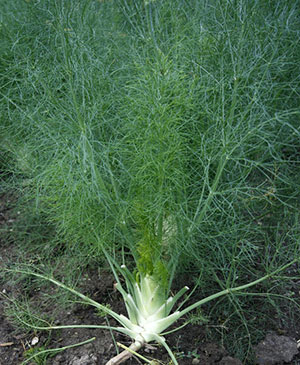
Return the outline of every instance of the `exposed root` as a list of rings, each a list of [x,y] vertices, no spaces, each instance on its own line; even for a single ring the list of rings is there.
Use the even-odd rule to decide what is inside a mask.
[[[122,363],[133,356],[135,352],[139,351],[144,345],[146,343],[142,342],[136,341],[129,346],[128,350],[125,350],[121,352],[121,353],[109,360],[106,364],[107,365],[117,365]]]

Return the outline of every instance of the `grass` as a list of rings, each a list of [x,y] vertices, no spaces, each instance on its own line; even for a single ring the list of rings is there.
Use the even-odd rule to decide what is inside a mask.
[[[0,71],[1,125],[1,169],[4,173],[3,186],[13,182],[22,194],[22,205],[26,211],[22,225],[17,231],[20,244],[34,254],[42,256],[72,253],[73,259],[84,267],[102,260],[100,246],[113,247],[118,255],[122,250],[129,261],[128,249],[139,259],[140,267],[146,269],[150,261],[164,259],[168,264],[167,269],[179,280],[182,274],[190,273],[194,281],[198,281],[203,295],[253,280],[279,267],[298,255],[299,245],[299,113],[299,6],[295,0],[287,4],[258,1],[251,3],[231,2],[167,1],[45,1],[31,1],[15,4],[4,2],[0,5],[2,15],[0,31],[1,47]],[[233,352],[240,351],[233,346],[237,335],[246,339],[240,357],[247,357],[247,347],[261,335],[251,321],[252,306],[260,300],[277,309],[281,306],[280,298],[267,297],[254,302],[245,296],[231,296],[206,309],[211,318],[223,317],[230,330],[224,340]],[[289,280],[288,275],[285,280],[275,280],[257,290],[268,293],[275,286],[275,293],[282,293]]]

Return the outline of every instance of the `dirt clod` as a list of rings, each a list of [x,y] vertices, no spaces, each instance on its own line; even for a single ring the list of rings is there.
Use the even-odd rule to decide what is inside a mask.
[[[297,343],[294,339],[286,336],[279,336],[273,333],[269,333],[264,340],[259,343],[256,347],[255,351],[257,360],[257,364],[262,365],[273,365],[291,362],[294,356],[298,354]]]
[[[242,365],[242,363],[239,359],[233,358],[229,356],[227,356],[223,358],[219,363],[219,365]]]
[[[222,357],[227,355],[227,353],[225,349],[214,343],[208,343],[204,345],[204,349],[203,351],[207,357],[208,357],[211,362],[216,362],[222,359]]]

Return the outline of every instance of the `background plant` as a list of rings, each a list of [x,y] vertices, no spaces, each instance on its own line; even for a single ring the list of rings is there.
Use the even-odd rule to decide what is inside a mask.
[[[3,14],[11,15],[1,20],[1,106],[2,170],[19,186],[31,215],[40,223],[40,216],[49,229],[41,247],[41,229],[30,241],[36,252],[47,249],[55,253],[70,251],[86,263],[101,260],[101,245],[114,250],[117,257],[128,262],[135,256],[140,271],[153,271],[163,281],[167,271],[171,277],[190,272],[198,283],[203,294],[212,294],[219,287],[227,287],[250,281],[282,265],[296,256],[299,248],[298,208],[299,188],[299,22],[297,1],[277,4],[260,1],[253,3],[230,2],[166,1],[124,1],[101,2],[33,1],[16,5],[5,1],[2,5]],[[229,332],[232,339],[240,331],[239,324],[244,326],[246,343],[252,330],[249,320],[251,309],[245,306],[249,299],[233,296],[206,310],[232,324],[238,330]],[[275,281],[276,290],[280,293],[283,282]],[[268,292],[272,286],[266,285],[258,290]],[[32,236],[25,228],[24,237]],[[275,298],[271,303],[279,308]]]

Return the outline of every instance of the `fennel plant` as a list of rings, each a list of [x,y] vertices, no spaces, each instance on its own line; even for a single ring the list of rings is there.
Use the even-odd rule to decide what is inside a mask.
[[[299,240],[287,230],[283,240],[280,235],[281,226],[298,227],[290,222],[298,206],[299,189],[297,172],[299,140],[298,80],[299,40],[297,36],[297,4],[271,5],[261,1],[243,4],[176,0],[170,1],[44,1],[19,5],[3,4],[9,14],[17,14],[10,28],[1,27],[4,50],[0,65],[3,76],[1,85],[3,150],[7,153],[11,169],[32,209],[55,233],[44,246],[42,233],[31,239],[30,251],[47,252],[45,246],[55,249],[72,247],[81,261],[108,260],[127,310],[126,318],[46,275],[21,268],[20,272],[36,275],[72,292],[117,320],[119,327],[111,328],[132,337],[134,352],[147,342],[156,341],[164,345],[175,364],[176,360],[164,338],[170,326],[192,310],[212,300],[229,294],[231,312],[236,312],[246,322],[233,294],[259,283],[296,262],[299,256]],[[185,272],[191,272],[194,280],[202,273],[198,287],[207,297],[189,306],[186,286],[172,296],[173,280]],[[23,243],[28,241],[28,233],[24,228]],[[130,353],[124,352],[121,361]],[[122,275],[126,285],[118,278]]]
[[[168,334],[167,329],[178,321],[177,320],[193,310],[204,304],[222,296],[238,292],[256,285],[286,269],[300,260],[298,258],[281,267],[274,272],[268,274],[254,281],[238,287],[230,288],[221,291],[203,299],[180,310],[186,299],[179,305],[173,313],[171,312],[176,303],[180,298],[189,288],[185,287],[173,296],[167,297],[160,284],[153,276],[149,275],[142,276],[137,280],[125,266],[118,267],[109,256],[107,256],[117,282],[116,287],[121,294],[127,310],[127,317],[122,314],[118,314],[106,306],[93,300],[77,291],[50,277],[31,271],[19,269],[7,269],[6,271],[35,276],[48,281],[72,293],[81,298],[83,302],[93,306],[115,319],[121,325],[117,327],[102,325],[86,325],[38,326],[26,323],[22,318],[19,318],[22,323],[32,328],[42,330],[48,330],[85,327],[86,328],[101,328],[120,332],[132,338],[134,341],[130,347],[107,362],[107,365],[119,364],[125,361],[142,348],[146,344],[154,341],[162,345],[168,352],[172,360],[173,364],[178,365],[176,358],[166,341],[164,336]],[[127,289],[123,288],[116,272],[114,264],[124,277]],[[172,328],[171,332],[175,331],[183,327]]]

